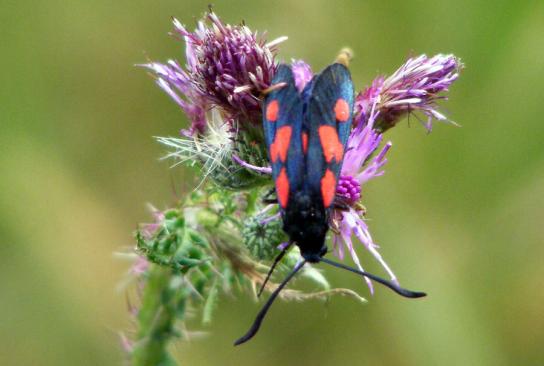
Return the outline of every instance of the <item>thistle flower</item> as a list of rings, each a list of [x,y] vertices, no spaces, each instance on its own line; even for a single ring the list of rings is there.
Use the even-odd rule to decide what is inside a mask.
[[[192,123],[192,128],[184,133],[188,134],[203,133],[206,127],[205,111],[214,107],[220,108],[231,121],[257,123],[261,120],[260,99],[261,92],[270,86],[270,82],[276,70],[276,65],[274,60],[278,45],[288,37],[281,37],[267,44],[263,36],[251,31],[246,25],[234,25],[225,24],[212,12],[208,12],[204,19],[198,22],[197,29],[193,32],[188,31],[177,19],[173,20],[175,34],[181,36],[186,45],[186,71],[176,61],[171,59],[165,64],[154,62],[142,65],[154,72],[159,86],[168,93],[175,102],[185,111]]]
[[[262,131],[259,125],[262,115],[260,104],[261,92],[268,88],[276,69],[275,56],[278,44],[287,38],[281,37],[267,44],[263,35],[251,31],[246,25],[234,25],[224,24],[213,12],[209,12],[198,24],[194,32],[188,31],[178,20],[174,19],[174,34],[179,36],[185,41],[186,49],[185,55],[186,63],[184,69],[176,60],[170,60],[165,63],[153,62],[142,65],[152,71],[158,84],[183,110],[191,122],[191,129],[182,130],[183,138],[159,138],[159,141],[173,149],[166,158],[175,158],[180,162],[190,162],[204,168],[204,178],[210,177],[219,185],[235,189],[246,188],[264,183],[260,178],[233,161],[233,153],[246,161],[256,164],[264,164],[266,160],[266,151],[263,147]]]
[[[231,115],[237,118],[246,118],[253,122],[259,122],[261,114],[260,107],[260,92],[269,87],[276,68],[274,57],[277,50],[277,45],[287,38],[277,39],[267,44],[264,38],[253,32],[245,25],[232,26],[224,23],[211,11],[207,16],[212,26],[207,28],[204,22],[200,22],[196,31],[192,33],[187,31],[178,21],[174,22],[176,32],[185,37],[189,50],[192,54],[187,57],[194,62],[193,80],[200,93],[205,96],[215,104],[225,109]]]
[[[356,123],[368,123],[372,107],[376,103],[377,118],[374,124],[376,130],[383,132],[392,127],[404,116],[416,111],[420,111],[428,118],[422,122],[429,132],[432,127],[432,120],[447,121],[446,117],[438,111],[437,102],[442,99],[448,99],[442,93],[448,91],[449,86],[457,79],[463,66],[459,59],[452,55],[439,54],[430,58],[424,55],[409,59],[392,75],[386,78],[382,77],[375,78],[371,86],[356,96],[356,112],[357,116]]]

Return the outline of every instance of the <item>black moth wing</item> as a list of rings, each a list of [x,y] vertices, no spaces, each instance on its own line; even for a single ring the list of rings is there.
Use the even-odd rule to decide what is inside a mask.
[[[325,208],[330,208],[332,202],[330,197],[332,192],[333,198],[341,168],[347,141],[350,133],[353,118],[354,90],[349,70],[343,64],[335,63],[324,69],[312,82],[309,99],[303,122],[303,133],[308,133],[308,149],[305,162],[306,178],[306,186],[314,195],[318,195],[323,199]],[[335,156],[327,162],[327,157],[331,154]],[[330,178],[334,177],[334,183]]]
[[[285,209],[290,193],[299,189],[303,181],[304,161],[301,143],[301,135],[303,108],[302,99],[295,85],[293,74],[289,66],[281,64],[278,69],[271,83],[274,89],[265,96],[263,110],[263,122],[265,138],[271,164],[273,177],[281,209]]]

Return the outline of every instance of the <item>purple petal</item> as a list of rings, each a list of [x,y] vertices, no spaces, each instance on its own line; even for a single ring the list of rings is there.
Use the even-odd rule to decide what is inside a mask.
[[[302,60],[292,60],[292,69],[293,75],[295,82],[295,84],[299,92],[302,92],[307,83],[311,81],[313,74],[310,66]]]
[[[246,162],[240,158],[236,155],[233,154],[232,157],[235,162],[247,169],[252,170],[256,172],[269,175],[272,174],[272,168],[270,167],[259,167]]]

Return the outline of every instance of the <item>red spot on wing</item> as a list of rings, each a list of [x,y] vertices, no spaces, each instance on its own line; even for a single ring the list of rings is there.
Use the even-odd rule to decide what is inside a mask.
[[[289,181],[286,173],[286,169],[282,168],[275,182],[278,199],[281,207],[284,208],[287,206],[289,195]]]
[[[268,104],[266,108],[266,119],[271,122],[275,122],[278,118],[279,104],[277,100],[273,100],[268,103]]]
[[[335,195],[336,189],[336,179],[334,174],[331,170],[327,169],[321,181],[321,191],[324,205],[327,209],[332,203]]]
[[[290,141],[292,132],[291,126],[281,126],[277,131],[273,142],[270,146],[270,156],[272,162],[276,162],[279,157],[282,162],[286,161]]]
[[[308,153],[307,152],[308,142],[308,134],[305,132],[303,132],[302,135],[302,145],[304,154]]]
[[[334,157],[337,163],[341,161],[343,157],[344,149],[343,145],[340,141],[335,127],[326,125],[320,126],[318,131],[325,158],[328,164],[330,163]]]
[[[350,115],[350,109],[348,104],[346,100],[339,98],[336,102],[334,109],[336,120],[340,122],[345,122],[349,119]]]

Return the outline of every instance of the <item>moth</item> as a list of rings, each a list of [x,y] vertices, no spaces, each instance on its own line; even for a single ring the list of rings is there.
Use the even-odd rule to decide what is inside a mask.
[[[287,64],[280,65],[272,81],[272,85],[264,99],[263,108],[263,124],[265,140],[268,151],[277,198],[283,222],[283,229],[290,238],[289,244],[276,258],[261,288],[260,294],[277,264],[283,257],[291,245],[299,246],[302,259],[271,295],[257,316],[249,331],[235,342],[235,346],[246,342],[256,334],[268,310],[279,293],[306,263],[317,263],[321,262],[359,274],[388,287],[404,297],[415,298],[426,296],[423,292],[410,291],[400,287],[396,284],[369,273],[333,261],[324,257],[327,252],[326,237],[329,226],[329,218],[334,208],[342,206],[342,202],[335,202],[335,194],[353,118],[354,90],[349,69],[341,63],[334,63],[326,68],[309,82],[301,93],[296,87],[292,70]]]

